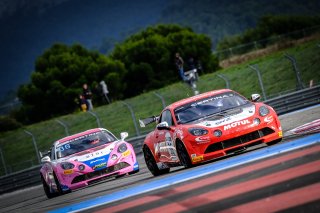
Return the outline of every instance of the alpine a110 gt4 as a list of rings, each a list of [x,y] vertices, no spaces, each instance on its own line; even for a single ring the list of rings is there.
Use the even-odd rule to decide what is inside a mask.
[[[153,122],[157,122],[155,130],[148,134],[144,140],[143,149],[144,157],[148,168],[152,174],[156,176],[169,172],[170,167],[179,166],[181,165],[187,168],[200,163],[244,151],[249,147],[261,144],[265,144],[269,145],[277,143],[282,140],[282,131],[280,123],[276,113],[273,108],[257,100],[261,99],[259,94],[253,94],[250,101],[233,90],[223,89],[209,92],[178,101],[168,106],[161,112],[160,116],[153,116],[139,121],[142,127]]]
[[[121,133],[121,139],[119,140],[110,132],[108,130],[101,128],[96,128],[70,136],[61,139],[55,142],[47,155],[41,159],[42,165],[40,172],[44,190],[48,198],[54,197],[88,185],[95,182],[108,177],[119,177],[128,174],[133,174],[139,171],[139,167],[134,150],[131,144],[124,141],[124,140],[129,134],[125,132]]]

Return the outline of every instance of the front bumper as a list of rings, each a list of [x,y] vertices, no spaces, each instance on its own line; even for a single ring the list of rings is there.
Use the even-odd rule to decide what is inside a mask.
[[[123,161],[108,167],[95,170],[91,169],[90,171],[75,171],[70,174],[61,174],[60,177],[60,182],[63,191],[73,190],[88,186],[89,185],[93,184],[102,180],[122,175],[129,173],[134,173],[135,171],[139,171],[139,165],[137,161],[133,162]]]
[[[282,139],[282,133],[280,125],[276,122],[276,118],[273,124],[263,124],[256,127],[249,128],[238,131],[230,132],[227,134],[225,134],[219,138],[210,135],[210,139],[206,142],[201,143],[197,143],[194,139],[189,137],[185,139],[186,144],[192,163],[195,164],[225,156],[239,152],[243,151],[250,147],[261,144],[265,144],[273,141]]]

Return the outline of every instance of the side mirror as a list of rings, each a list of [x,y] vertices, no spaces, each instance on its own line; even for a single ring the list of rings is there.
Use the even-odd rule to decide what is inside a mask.
[[[52,161],[51,160],[49,156],[46,156],[41,159],[41,163],[44,163]]]
[[[121,132],[120,134],[121,140],[126,140],[124,139],[128,137],[128,132]]]
[[[260,100],[261,97],[260,94],[252,94],[251,96],[251,100],[252,102],[256,102]]]
[[[155,127],[159,130],[170,130],[171,129],[166,121],[160,123]]]

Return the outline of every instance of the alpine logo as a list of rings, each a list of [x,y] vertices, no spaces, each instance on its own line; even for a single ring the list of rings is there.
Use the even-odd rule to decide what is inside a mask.
[[[224,130],[227,130],[238,126],[243,125],[250,124],[250,121],[248,120],[241,120],[243,121],[238,121],[224,126]]]

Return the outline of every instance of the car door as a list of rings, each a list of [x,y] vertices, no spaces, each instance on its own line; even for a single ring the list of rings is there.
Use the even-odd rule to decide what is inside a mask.
[[[170,110],[165,110],[161,115],[159,122],[159,124],[163,124],[163,122],[167,122],[169,129],[157,129],[155,133],[156,141],[156,145],[155,150],[156,154],[161,162],[176,162],[178,159],[176,150],[174,146],[173,140],[173,136],[174,128],[175,128],[174,124]]]

